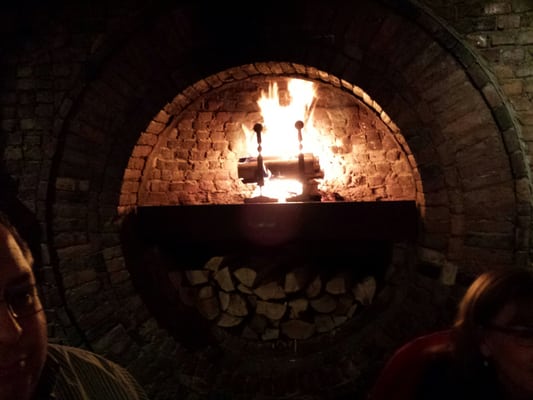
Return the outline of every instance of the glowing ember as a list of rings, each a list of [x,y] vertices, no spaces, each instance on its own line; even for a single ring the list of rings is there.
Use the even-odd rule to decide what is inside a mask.
[[[300,143],[298,139],[298,132],[295,126],[296,121],[302,121],[304,125],[302,132],[302,153],[311,153],[327,164],[332,157],[331,148],[334,144],[321,135],[315,124],[313,116],[314,107],[317,101],[315,87],[313,82],[299,79],[290,79],[287,86],[288,94],[283,100],[276,82],[269,84],[268,93],[262,91],[258,102],[263,119],[262,144],[262,156],[273,156],[288,160],[297,159],[300,152]],[[302,193],[302,183],[296,180],[278,179],[265,179],[265,185],[256,189],[254,196],[262,195],[275,198],[281,201]],[[244,131],[248,140],[247,145],[248,156],[255,157],[258,153],[258,146],[255,132],[243,126]],[[327,167],[324,171],[324,177],[327,178]]]

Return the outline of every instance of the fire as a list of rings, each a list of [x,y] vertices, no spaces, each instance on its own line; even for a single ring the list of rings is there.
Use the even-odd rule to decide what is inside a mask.
[[[268,92],[262,91],[258,103],[263,119],[263,130],[261,134],[261,156],[266,157],[273,156],[288,160],[297,159],[300,153],[311,153],[318,157],[322,164],[331,158],[331,147],[335,144],[325,140],[325,136],[321,136],[315,124],[314,117],[314,109],[317,99],[315,86],[313,82],[300,79],[289,79],[287,86],[287,92],[280,91],[278,84],[274,82],[269,85]],[[265,179],[264,187],[258,187],[254,196],[261,195],[276,198],[280,201],[285,201],[285,198],[294,196],[302,193],[302,183],[296,180],[280,179]],[[246,127],[242,126],[247,138],[247,147],[248,156],[255,158],[258,154],[258,146],[256,133]],[[299,141],[298,132],[294,124],[298,121],[303,121],[302,142]],[[327,172],[327,167],[323,172],[326,179]]]
[[[299,144],[295,123],[299,120],[304,122],[303,135],[303,151],[312,151],[313,142],[319,134],[314,126],[313,115],[313,107],[316,100],[316,92],[313,82],[297,79],[291,79],[287,86],[289,95],[288,104],[282,104],[279,88],[276,82],[270,84],[267,92],[262,91],[258,102],[263,119],[262,156],[277,156],[283,158],[295,157],[299,152]],[[257,145],[255,133],[244,127],[245,131],[249,140],[247,147],[250,156],[257,156]]]

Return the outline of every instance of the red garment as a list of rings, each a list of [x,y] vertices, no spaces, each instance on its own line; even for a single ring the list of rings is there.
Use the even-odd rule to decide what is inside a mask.
[[[372,389],[369,400],[412,400],[421,376],[425,369],[426,363],[430,360],[431,350],[438,346],[447,346],[450,342],[450,330],[440,331],[419,337],[404,345],[396,351],[386,364],[379,375]]]

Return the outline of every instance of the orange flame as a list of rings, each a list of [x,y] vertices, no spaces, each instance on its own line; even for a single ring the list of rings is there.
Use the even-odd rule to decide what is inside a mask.
[[[313,126],[313,106],[316,99],[316,93],[313,82],[297,79],[291,79],[288,84],[289,98],[289,103],[285,105],[281,104],[279,88],[276,82],[270,84],[267,94],[262,90],[258,103],[263,117],[262,156],[277,156],[281,158],[290,158],[298,154],[299,148],[298,136],[295,126],[296,121],[300,120],[304,123],[303,136],[304,152],[313,152],[310,148],[314,136],[318,136],[318,132]],[[245,128],[250,133],[246,134],[249,139],[247,147],[250,155],[257,155],[257,144],[255,135]]]
[[[313,82],[295,78],[289,80],[287,85],[288,93],[288,99],[282,100],[277,82],[270,83],[267,94],[263,90],[258,101],[263,119],[262,144],[262,156],[273,156],[289,160],[297,158],[302,145],[301,153],[312,153],[320,159],[321,164],[332,157],[331,148],[334,144],[318,131],[315,125],[313,113],[317,99],[315,86]],[[280,201],[285,201],[285,199],[302,193],[302,183],[296,180],[271,179],[265,181],[264,188],[258,187],[253,196],[260,195],[276,198]],[[247,141],[246,148],[249,156],[258,156],[258,145],[255,132],[243,126]],[[298,131],[295,127],[296,121],[302,121],[304,125],[302,132],[302,144],[298,139]],[[328,168],[323,168],[325,180],[327,178]]]

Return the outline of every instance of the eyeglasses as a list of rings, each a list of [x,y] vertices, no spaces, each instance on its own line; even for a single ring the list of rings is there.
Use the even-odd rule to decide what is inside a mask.
[[[496,331],[508,336],[512,337],[518,345],[526,347],[533,347],[533,327],[519,326],[506,326],[494,325],[490,325],[486,328],[488,329]]]
[[[9,311],[14,318],[18,320],[33,315],[42,310],[42,306],[38,296],[37,290],[35,284],[31,284],[27,285],[23,285],[4,289],[4,299],[0,301],[0,303],[5,302]]]

